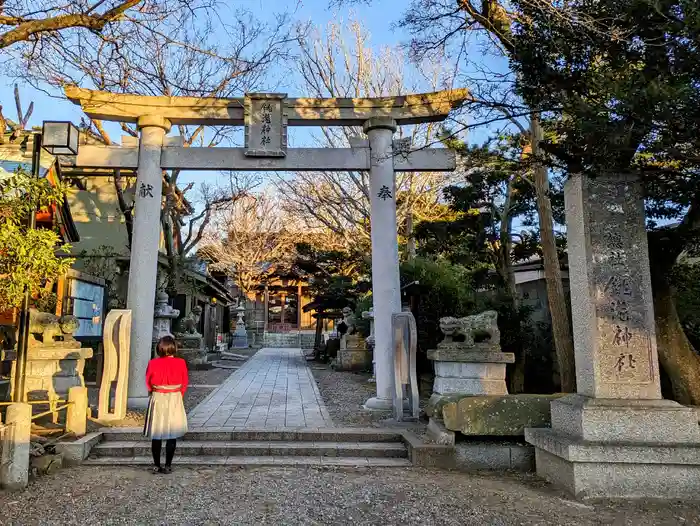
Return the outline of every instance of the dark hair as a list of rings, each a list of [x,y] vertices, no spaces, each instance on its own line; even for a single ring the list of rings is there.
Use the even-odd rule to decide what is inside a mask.
[[[157,345],[156,350],[158,356],[161,357],[174,356],[177,351],[177,345],[175,339],[171,336],[165,336],[160,339]]]

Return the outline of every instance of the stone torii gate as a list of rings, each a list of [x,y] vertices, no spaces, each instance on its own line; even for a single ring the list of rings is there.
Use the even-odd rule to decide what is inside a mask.
[[[280,93],[256,93],[233,99],[126,95],[67,87],[67,98],[80,105],[88,117],[101,120],[136,123],[140,135],[138,143],[123,147],[81,146],[75,168],[130,169],[138,171],[127,305],[132,312],[131,355],[129,373],[128,402],[131,407],[146,407],[148,396],[143,378],[150,357],[162,196],[161,170],[302,171],[366,171],[370,173],[373,308],[375,315],[375,355],[377,395],[366,402],[366,408],[390,410],[392,406],[393,372],[391,322],[392,314],[401,312],[395,193],[395,171],[450,171],[455,169],[454,153],[442,148],[409,151],[410,144],[392,139],[397,126],[442,121],[469,96],[465,89],[394,97],[349,99],[339,98],[290,98]],[[362,126],[368,140],[358,139],[348,148],[287,148],[287,126]],[[182,147],[181,137],[166,137],[172,125],[245,126],[245,148]]]

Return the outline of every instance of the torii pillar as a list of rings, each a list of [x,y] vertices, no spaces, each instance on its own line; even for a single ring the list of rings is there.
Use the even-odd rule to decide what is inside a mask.
[[[162,182],[161,151],[165,134],[170,130],[170,121],[158,116],[144,116],[139,118],[137,124],[140,134],[136,190],[127,302],[127,308],[132,311],[131,341],[127,405],[132,408],[147,408],[149,398],[145,382],[146,369],[151,356],[158,253],[161,230]]]
[[[375,318],[375,336],[374,357],[377,394],[366,402],[365,408],[376,410],[391,410],[393,406],[394,365],[392,343],[392,314],[401,312],[398,240],[396,214],[396,197],[393,145],[393,134],[397,127],[396,121],[389,117],[373,117],[364,123],[363,130],[369,136],[370,154],[371,231],[372,257],[372,293]]]

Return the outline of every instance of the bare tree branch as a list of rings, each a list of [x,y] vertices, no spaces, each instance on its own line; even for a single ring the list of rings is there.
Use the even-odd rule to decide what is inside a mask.
[[[303,91],[318,97],[366,97],[400,95],[417,89],[416,81],[411,81],[404,70],[406,60],[399,49],[383,49],[378,52],[370,46],[368,34],[359,22],[351,21],[345,27],[335,23],[327,25],[324,36],[316,35],[310,40],[305,34],[298,37],[300,54],[297,65],[303,84]],[[341,238],[348,247],[366,247],[370,242],[370,185],[368,172],[299,172],[291,178],[280,176],[276,186],[284,198],[282,205],[285,211],[305,224],[311,230],[328,229]],[[397,216],[400,233],[407,234],[407,217],[423,220],[437,219],[445,209],[437,205],[441,199],[442,189],[452,181],[451,174],[429,173],[398,173],[396,182]],[[315,139],[320,145],[328,147],[347,147],[352,139],[363,136],[361,128],[345,127],[326,127]],[[419,149],[433,141],[438,142],[437,130],[431,125],[402,128],[400,135],[410,140],[412,149]],[[428,80],[434,88],[447,80],[443,71],[426,65],[422,70],[435,72]]]
[[[211,262],[212,268],[223,272],[232,277],[243,292],[250,291],[280,265],[290,265],[294,252],[294,244],[300,240],[299,233],[289,230],[290,222],[280,210],[278,204],[271,195],[263,193],[257,195],[249,194],[236,201],[233,206],[217,213],[205,235],[198,256]]]
[[[84,11],[79,10],[84,2],[70,2],[70,7],[76,11],[69,14],[49,15],[42,18],[30,18],[34,13],[29,13],[23,16],[0,16],[0,25],[11,26],[13,28],[0,34],[0,48],[6,48],[16,43],[26,41],[39,36],[43,33],[52,33],[71,28],[84,28],[96,32],[102,31],[107,24],[118,21],[124,17],[126,11],[140,4],[143,0],[126,0],[116,4],[101,14],[94,14],[96,7],[105,2],[101,1],[96,5]],[[66,10],[66,6],[60,7],[55,5],[54,12]],[[43,9],[43,14],[51,13],[50,9]]]

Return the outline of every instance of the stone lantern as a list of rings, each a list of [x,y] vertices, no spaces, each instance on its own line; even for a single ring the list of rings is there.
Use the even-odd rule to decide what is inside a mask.
[[[244,304],[240,303],[236,309],[237,316],[236,327],[233,336],[233,347],[240,349],[244,348],[248,348],[247,331],[243,318],[245,310]]]
[[[158,293],[156,297],[156,305],[154,311],[154,321],[152,341],[156,344],[163,336],[173,336],[171,332],[171,322],[179,316],[180,311],[171,307],[168,303],[169,298],[167,293],[161,290]]]

